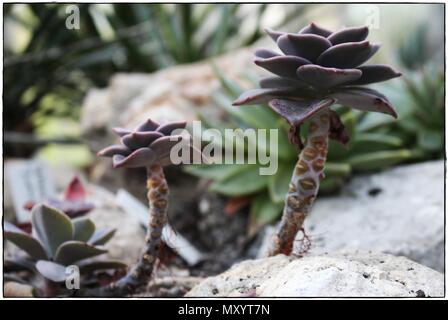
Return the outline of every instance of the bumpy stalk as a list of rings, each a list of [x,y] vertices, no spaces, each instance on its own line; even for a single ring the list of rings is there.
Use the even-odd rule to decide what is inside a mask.
[[[273,256],[279,254],[290,255],[293,249],[294,240],[298,232],[302,229],[304,220],[310,211],[315,198],[318,192],[320,181],[323,177],[324,166],[328,150],[328,138],[330,126],[330,116],[328,110],[324,110],[313,117],[310,121],[308,136],[305,147],[300,154],[292,176],[288,192],[285,198],[285,204],[280,226],[272,241],[268,255]]]
[[[167,221],[167,211],[169,190],[162,168],[158,163],[147,168],[147,195],[150,207],[149,218],[149,224],[147,230],[146,240],[146,245],[139,260],[133,268],[122,278],[116,282],[112,283],[106,287],[100,288],[98,292],[92,291],[87,295],[108,296],[124,296],[135,292],[143,287],[148,283],[153,272],[154,267],[159,254],[162,239],[162,231]]]

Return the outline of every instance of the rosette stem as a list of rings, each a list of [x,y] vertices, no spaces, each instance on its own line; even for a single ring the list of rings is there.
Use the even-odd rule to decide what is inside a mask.
[[[319,189],[320,180],[323,178],[324,167],[328,150],[328,138],[330,126],[330,115],[327,108],[311,118],[305,147],[300,154],[290,181],[289,190],[285,198],[285,204],[281,221],[278,229],[272,240],[268,255],[273,256],[279,254],[290,255],[293,250],[294,240],[297,234],[303,227],[303,223],[307,215],[311,209]]]
[[[155,164],[147,168],[147,194],[149,205],[149,219],[146,237],[146,245],[137,263],[130,269],[126,275],[117,281],[99,289],[90,291],[87,295],[98,296],[125,296],[133,293],[147,285],[151,277],[156,262],[159,255],[162,238],[162,231],[167,221],[167,213],[169,189],[164,174],[161,164]]]

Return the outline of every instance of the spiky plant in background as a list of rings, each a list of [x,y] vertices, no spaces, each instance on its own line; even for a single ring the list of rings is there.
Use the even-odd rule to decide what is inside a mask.
[[[349,136],[337,113],[328,108],[336,103],[359,110],[385,113],[397,117],[396,113],[385,96],[377,91],[359,86],[384,81],[401,75],[387,65],[360,66],[378,51],[380,45],[372,44],[365,40],[368,34],[368,28],[347,28],[334,33],[311,23],[296,34],[266,30],[285,55],[266,49],[256,50],[255,63],[278,76],[265,78],[260,81],[261,88],[245,92],[235,101],[234,105],[268,102],[270,107],[290,124],[289,141],[297,145],[302,146],[298,133],[303,122],[309,120],[308,138],[293,172],[285,203],[282,219],[269,251],[269,255],[284,254],[291,254],[295,237],[298,232],[302,228],[303,222],[313,203],[318,191],[320,181],[323,177],[323,172],[328,150],[328,137],[347,144]]]
[[[128,168],[145,167],[147,172],[147,195],[150,209],[146,240],[146,245],[139,260],[134,267],[129,270],[126,276],[104,288],[96,291],[88,292],[89,295],[125,296],[143,288],[149,281],[156,261],[159,255],[162,239],[162,231],[167,221],[167,212],[169,191],[163,170],[163,166],[171,164],[170,154],[171,148],[185,138],[181,135],[174,135],[176,129],[184,129],[187,122],[172,122],[161,125],[149,119],[132,131],[120,128],[113,129],[121,138],[121,144],[108,147],[99,152],[99,156],[113,157],[113,168]],[[190,145],[191,150],[196,150]]]
[[[16,256],[5,259],[5,279],[10,279],[14,281],[23,281],[13,276],[11,272],[24,271],[30,271],[44,278],[44,285],[36,288],[35,295],[50,297],[74,294],[61,283],[66,281],[66,271],[68,266],[78,266],[82,279],[82,285],[98,285],[99,281],[93,276],[93,272],[100,270],[115,269],[125,269],[126,265],[117,261],[90,259],[108,252],[103,246],[114,236],[115,229],[103,229],[97,230],[93,222],[88,218],[83,217],[72,220],[64,213],[54,208],[40,204],[33,207],[32,212],[32,227],[33,235],[28,234],[10,223],[4,222],[4,237],[27,254],[23,256]]]

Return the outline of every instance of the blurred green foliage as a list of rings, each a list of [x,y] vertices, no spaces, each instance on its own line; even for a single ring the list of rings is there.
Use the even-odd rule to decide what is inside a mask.
[[[78,4],[80,29],[66,29],[66,20],[71,11],[65,12],[71,4],[4,4],[5,22],[8,28],[4,57],[4,101],[5,130],[31,132],[36,124],[34,120],[51,116],[77,118],[82,98],[88,89],[93,86],[100,87],[105,86],[111,75],[117,72],[150,72],[176,64],[196,61],[253,43],[261,36],[260,21],[268,5],[264,4],[103,4]],[[299,16],[305,7],[297,5],[284,20]],[[36,111],[40,117],[30,118]]]

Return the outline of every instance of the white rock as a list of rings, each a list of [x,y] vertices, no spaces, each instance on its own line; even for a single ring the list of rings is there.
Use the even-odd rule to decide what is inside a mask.
[[[433,161],[425,163],[401,166],[375,174],[355,177],[342,191],[342,193],[333,197],[317,198],[314,208],[305,223],[306,231],[312,242],[312,247],[308,254],[319,254],[341,250],[370,250],[388,253],[399,256],[405,256],[422,264],[443,272],[444,264],[444,161]],[[368,195],[371,190],[380,190],[376,196]],[[269,240],[273,231],[273,227],[266,237],[265,243]],[[258,256],[265,255],[266,246],[263,247]]]
[[[130,265],[134,264],[140,256],[145,243],[145,231],[141,226],[137,218],[128,214],[115,204],[115,195],[100,187],[92,185],[89,185],[90,198],[96,203],[96,208],[89,213],[88,217],[92,219],[98,229],[107,227],[117,229],[116,233],[106,245],[108,252],[108,258],[120,261]]]
[[[246,297],[250,296],[263,297],[413,297],[422,296],[441,297],[444,293],[444,282],[443,275],[438,272],[402,257],[379,253],[357,252],[353,253],[342,253],[318,256],[310,256],[299,259],[282,255],[262,259],[245,261],[234,266],[224,273],[214,277],[207,278],[187,293],[187,297],[214,297],[221,296]]]

